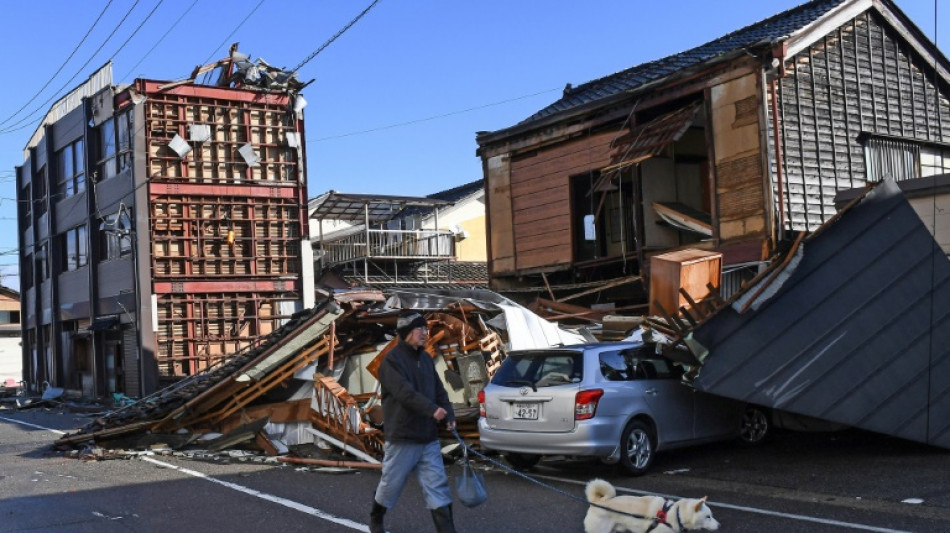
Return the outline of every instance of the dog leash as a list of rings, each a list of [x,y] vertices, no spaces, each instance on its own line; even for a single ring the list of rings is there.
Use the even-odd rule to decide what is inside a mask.
[[[664,524],[668,525],[666,521],[666,512],[668,508],[665,504],[663,509],[654,517],[649,517],[617,510],[587,500],[531,477],[523,473],[509,467],[468,446],[460,436],[454,427],[450,430],[462,447],[466,454],[469,452],[506,471],[540,486],[583,504],[599,508],[610,512],[643,520],[650,520],[654,522],[648,532],[660,524]],[[682,529],[682,522],[680,518],[679,520]],[[679,511],[677,507],[677,516]]]

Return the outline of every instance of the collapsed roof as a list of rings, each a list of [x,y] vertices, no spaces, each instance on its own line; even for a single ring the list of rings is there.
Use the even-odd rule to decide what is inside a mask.
[[[885,181],[844,209],[798,245],[779,264],[692,330],[692,350],[704,362],[693,384],[702,391],[950,449],[950,262],[894,182]]]

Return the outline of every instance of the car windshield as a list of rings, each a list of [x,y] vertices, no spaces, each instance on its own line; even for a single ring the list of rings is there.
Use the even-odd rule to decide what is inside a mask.
[[[561,385],[571,383],[579,383],[583,377],[583,353],[566,351],[533,351],[531,352],[516,352],[509,355],[502,364],[491,380],[492,384],[511,387],[530,386],[534,388]]]

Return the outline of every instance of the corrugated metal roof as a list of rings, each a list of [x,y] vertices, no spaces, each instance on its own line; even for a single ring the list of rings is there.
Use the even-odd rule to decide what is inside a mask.
[[[337,220],[356,222],[362,222],[367,219],[371,224],[385,222],[400,214],[406,208],[412,206],[446,206],[452,202],[433,198],[360,194],[347,194],[330,191],[330,192],[310,202],[310,218],[316,219]]]
[[[605,77],[594,80],[566,91],[562,98],[537,112],[519,124],[524,124],[568,110],[584,104],[632,90],[646,83],[658,80],[682,70],[758,43],[768,43],[788,36],[804,28],[847,0],[814,0],[738,30],[700,46],[650,62],[641,64]]]
[[[760,295],[725,308],[694,330],[694,338],[710,351],[694,384],[699,390],[929,444],[950,448],[950,262],[895,184],[887,180],[827,223],[803,242],[800,253],[772,277],[748,288],[745,295]],[[735,308],[749,307],[742,315]]]

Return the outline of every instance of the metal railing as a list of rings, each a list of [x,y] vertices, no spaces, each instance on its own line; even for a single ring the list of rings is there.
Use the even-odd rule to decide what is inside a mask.
[[[390,230],[368,229],[356,234],[352,234],[337,240],[326,240],[320,244],[323,251],[324,265],[332,265],[367,259],[414,259],[418,260],[435,259],[449,259],[454,257],[454,234],[447,230]]]

